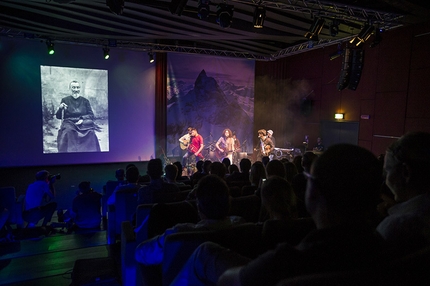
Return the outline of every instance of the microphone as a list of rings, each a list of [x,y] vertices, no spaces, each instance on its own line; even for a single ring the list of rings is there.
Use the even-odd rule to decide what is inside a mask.
[[[241,143],[243,144],[247,142],[247,140],[245,140]]]

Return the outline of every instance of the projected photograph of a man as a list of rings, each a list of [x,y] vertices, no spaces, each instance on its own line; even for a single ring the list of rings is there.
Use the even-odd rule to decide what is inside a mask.
[[[58,132],[57,140],[58,152],[95,152],[100,151],[100,146],[95,131],[101,131],[99,126],[96,125],[94,121],[94,115],[89,100],[80,95],[81,88],[79,82],[73,80],[69,85],[72,95],[62,99],[56,113],[56,118],[62,121],[61,126]]]
[[[107,87],[103,86],[107,79],[107,72],[101,73],[97,71],[91,70],[91,72],[84,70],[78,75],[74,75],[65,69],[59,74],[68,73],[72,79],[66,84],[65,81],[48,83],[42,81],[42,90],[45,91],[44,98],[44,153],[94,152],[107,151],[108,144],[107,129],[107,96],[106,91]],[[66,90],[65,85],[68,90],[68,94],[65,92],[53,92],[58,89]],[[98,93],[97,97],[90,95],[96,91]],[[88,97],[86,91],[88,89],[93,90],[89,92]],[[74,79],[73,76],[82,79],[78,80]],[[49,67],[52,73],[52,69],[57,67]],[[99,111],[97,117],[96,114],[95,110]],[[105,106],[100,105],[106,101]],[[101,115],[106,111],[106,116]]]

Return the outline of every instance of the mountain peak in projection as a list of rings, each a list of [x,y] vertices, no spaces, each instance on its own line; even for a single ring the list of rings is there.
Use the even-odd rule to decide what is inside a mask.
[[[224,128],[229,128],[237,134],[238,138],[245,140],[252,132],[253,113],[248,110],[253,110],[253,99],[248,96],[245,90],[251,91],[248,87],[234,85],[234,83],[224,79],[221,87],[215,78],[207,75],[203,68],[194,81],[194,86],[187,86],[187,89],[178,91],[180,94],[176,102],[168,107],[168,121],[167,132],[170,136],[168,138],[168,144],[177,145],[177,140],[183,133],[187,126],[193,126],[197,128],[199,133],[207,140],[217,140]],[[211,138],[209,134],[215,134]]]

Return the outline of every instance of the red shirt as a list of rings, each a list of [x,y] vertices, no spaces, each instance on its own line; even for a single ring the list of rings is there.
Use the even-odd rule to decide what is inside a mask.
[[[203,143],[203,138],[199,133],[197,136],[193,137],[191,137],[191,142],[189,146],[189,150],[194,153],[198,151]]]

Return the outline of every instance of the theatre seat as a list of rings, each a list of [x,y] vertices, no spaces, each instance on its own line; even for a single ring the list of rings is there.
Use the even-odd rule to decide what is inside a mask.
[[[197,247],[204,242],[211,241],[233,250],[249,258],[255,258],[264,251],[264,247],[262,243],[262,226],[252,223],[247,223],[235,226],[226,229],[213,231],[201,231],[177,233],[166,236],[164,248],[164,253],[162,265],[162,285],[169,285],[179,273],[185,263]]]
[[[137,245],[142,242],[157,235],[164,233],[165,230],[179,223],[196,223],[199,219],[197,210],[194,202],[182,201],[178,202],[166,203],[147,204],[139,205],[136,210],[136,227],[135,229],[129,220],[122,223],[121,248],[121,260],[123,285],[153,285],[152,281],[161,281],[160,272],[159,267],[145,267],[143,275],[137,265],[134,256]]]

